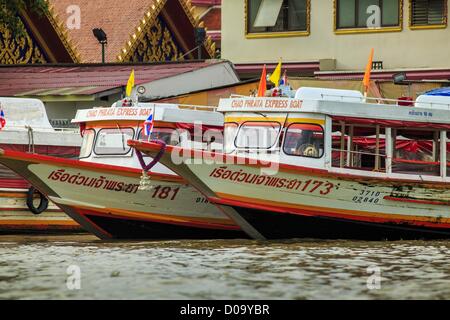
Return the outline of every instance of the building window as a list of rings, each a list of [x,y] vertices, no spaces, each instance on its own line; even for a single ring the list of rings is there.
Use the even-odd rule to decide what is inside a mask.
[[[395,31],[400,28],[401,30],[402,18],[402,0],[335,0],[335,28],[338,32],[339,30],[358,29],[368,31]],[[394,30],[391,28],[397,28]]]
[[[257,35],[265,36],[269,34],[275,36],[309,34],[309,22],[310,0],[246,0],[246,6],[247,36]]]
[[[410,0],[410,23],[411,27],[442,27],[447,25],[447,0]]]

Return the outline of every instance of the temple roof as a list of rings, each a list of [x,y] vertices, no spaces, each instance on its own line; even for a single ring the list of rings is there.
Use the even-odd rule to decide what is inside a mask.
[[[220,31],[221,29],[221,8],[219,7],[214,7],[205,14],[202,18],[206,27],[207,27],[209,31]]]
[[[108,42],[106,49],[106,62],[115,62],[122,61],[123,57],[127,52],[136,48],[140,33],[160,15],[164,15],[168,20],[173,19],[169,24],[174,34],[182,45],[185,52],[194,48],[193,37],[193,30],[200,22],[193,16],[192,7],[189,1],[183,0],[130,0],[126,1],[104,0],[49,0],[51,11],[59,21],[64,23],[69,38],[75,46],[74,50],[80,58],[80,62],[87,63],[101,62],[101,46],[91,32],[93,28],[102,28],[108,36]],[[79,7],[81,11],[81,28],[68,30],[65,23],[72,14],[67,12],[69,7],[74,5]],[[215,49],[210,37],[206,45],[206,54],[213,58]]]
[[[54,7],[55,12],[61,21],[66,21],[70,15],[66,13],[67,8],[72,5],[78,5],[81,10],[81,28],[69,30],[69,35],[74,42],[80,55],[82,62],[101,62],[100,46],[96,38],[93,36],[92,29],[99,27],[103,29],[108,36],[108,43],[106,47],[106,62],[116,61],[118,55],[135,28],[153,3],[153,0],[129,0],[125,1],[103,0],[50,0],[50,4]]]
[[[199,20],[203,21],[204,25],[207,29],[207,33],[220,47],[221,37],[221,4],[222,0],[191,0],[191,4],[202,9],[198,10],[199,12]]]

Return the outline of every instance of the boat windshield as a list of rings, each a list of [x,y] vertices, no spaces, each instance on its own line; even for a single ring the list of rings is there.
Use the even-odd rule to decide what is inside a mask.
[[[229,122],[231,123],[225,123],[224,128],[224,152],[226,153],[230,153],[234,151],[235,149],[235,145],[234,143],[238,129],[238,124],[233,122]]]
[[[89,157],[91,154],[95,138],[95,130],[93,129],[85,129],[83,133],[83,138],[79,156],[80,159]]]
[[[179,144],[180,142],[180,137],[179,132],[175,129],[171,128],[155,127],[152,132],[151,135],[150,140],[160,140],[169,145],[175,146]],[[144,141],[149,141],[149,139],[144,130],[141,129],[139,136],[139,140]]]
[[[284,145],[284,153],[288,155],[303,156],[303,157],[320,158],[324,155],[324,139],[323,128],[319,125],[313,124],[299,123],[295,123],[290,125],[287,129],[286,134]]]
[[[125,155],[129,153],[132,148],[127,145],[127,141],[133,139],[134,135],[134,128],[105,128],[99,130],[95,144],[94,150],[95,154],[100,155]]]
[[[251,121],[247,122],[244,122],[239,129],[239,131],[235,140],[235,145],[237,148],[254,149],[269,149],[275,145],[280,132],[281,124],[277,122]]]

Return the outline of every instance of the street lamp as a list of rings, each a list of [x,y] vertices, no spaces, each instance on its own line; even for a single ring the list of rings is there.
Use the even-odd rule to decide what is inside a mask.
[[[94,35],[99,42],[102,46],[102,63],[105,63],[105,46],[107,43],[107,36],[103,29],[99,28],[96,28],[92,30]]]
[[[206,38],[206,32],[205,28],[201,27],[198,27],[194,29],[195,44],[196,44],[198,52],[198,59],[201,60],[202,58],[202,48]]]

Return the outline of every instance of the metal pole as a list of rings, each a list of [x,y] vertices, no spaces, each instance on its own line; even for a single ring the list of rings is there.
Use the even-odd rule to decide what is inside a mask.
[[[440,174],[442,178],[446,178],[447,176],[447,151],[448,153],[447,146],[447,133],[445,130],[441,130],[440,133]]]
[[[103,41],[102,46],[102,62],[104,65],[105,61],[105,44]]]
[[[380,158],[379,154],[380,150],[380,125],[376,125],[376,145],[375,154],[376,152],[375,161],[375,171],[379,171],[380,169]]]
[[[385,128],[385,146],[386,160],[385,159],[386,166],[386,173],[390,174],[391,172],[392,174],[392,166],[393,150],[394,150],[393,146],[392,129],[390,128]]]
[[[341,122],[341,130],[340,149],[340,168],[343,168],[345,164],[345,160],[344,158],[345,152],[344,154],[345,144],[345,133],[346,127],[345,122]]]

